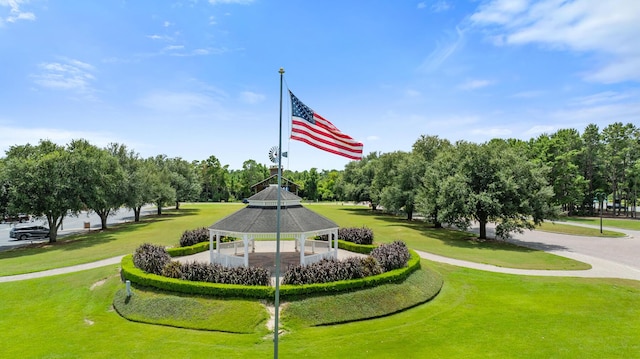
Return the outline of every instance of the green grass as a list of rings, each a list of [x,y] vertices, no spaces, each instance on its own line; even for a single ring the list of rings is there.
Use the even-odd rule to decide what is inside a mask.
[[[618,228],[623,229],[631,230],[640,231],[640,220],[636,219],[610,218],[603,218],[602,222],[604,227]],[[565,217],[562,219],[571,222],[586,224],[600,227],[600,217]]]
[[[428,262],[427,266],[441,274],[444,280],[442,291],[434,300],[394,315],[366,321],[316,327],[295,327],[279,338],[280,358],[429,358],[640,358],[640,281],[520,276],[484,272]],[[0,358],[114,358],[129,357],[152,358],[164,357],[187,358],[268,358],[273,356],[272,337],[263,333],[237,334],[192,330],[132,322],[121,317],[112,308],[113,295],[124,286],[119,279],[117,265],[75,273],[17,282],[1,283],[0,321],[4,345],[0,346]],[[372,301],[360,305],[377,305]]]
[[[571,235],[587,236],[592,237],[603,237],[607,238],[616,237],[623,237],[627,236],[624,233],[607,230],[603,230],[601,234],[599,228],[594,228],[586,227],[564,224],[556,222],[544,222],[537,226],[536,225],[536,230],[547,232]]]
[[[226,300],[184,295],[141,288],[133,288],[131,297],[127,298],[125,289],[117,290],[113,305],[120,315],[130,320],[146,323],[166,325],[183,328],[218,331],[237,333],[247,333],[262,332],[266,335],[266,328],[265,324],[269,316],[265,307],[256,301],[244,300]]]
[[[360,227],[365,226],[373,230],[375,242],[389,242],[395,240],[404,240],[410,248],[453,258],[503,267],[525,269],[568,270],[583,270],[592,268],[588,264],[536,250],[518,246],[502,241],[481,241],[469,240],[476,236],[465,232],[448,229],[436,229],[423,221],[408,221],[402,217],[394,216],[373,212],[366,207],[358,206],[323,205],[307,205],[307,207],[335,221],[342,227]]]
[[[182,204],[180,211],[166,210],[161,217],[151,216],[138,223],[128,223],[113,227],[106,231],[96,231],[66,238],[55,244],[34,248],[18,249],[0,252],[0,276],[32,272],[84,263],[131,253],[141,244],[147,242],[166,245],[176,246],[182,233],[186,230],[209,225],[241,208],[242,204]],[[330,204],[308,205],[309,208],[333,220],[343,227],[358,227],[367,226],[373,230],[376,242],[390,242],[397,239],[403,240],[411,248],[459,259],[505,267],[527,269],[572,270],[590,269],[590,265],[569,259],[499,241],[489,241],[481,242],[468,240],[474,235],[463,232],[446,229],[435,229],[420,221],[407,221],[401,218],[372,212],[368,208],[360,206],[345,206]]]
[[[381,285],[373,288],[327,296],[318,296],[285,303],[283,307],[282,316],[287,328],[294,328],[341,323],[379,317],[398,312],[425,302],[436,296],[443,284],[441,275],[429,268],[426,261],[422,259],[422,268],[413,273],[402,283]],[[362,305],[365,303],[373,303],[373,305]]]
[[[143,217],[140,223],[126,223],[111,227],[105,231],[94,231],[71,236],[59,239],[58,243],[41,245],[29,248],[21,248],[0,252],[0,276],[33,272],[91,262],[116,256],[131,253],[141,244],[146,242],[171,246],[177,246],[182,233],[186,230],[201,227],[208,227],[217,220],[241,208],[240,204],[202,204],[194,205],[184,203],[179,211],[171,210],[164,210],[161,216]]]

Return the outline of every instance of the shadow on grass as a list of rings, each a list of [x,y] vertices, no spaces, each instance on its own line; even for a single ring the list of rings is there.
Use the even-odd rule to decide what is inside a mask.
[[[152,224],[180,217],[197,215],[200,209],[196,209],[164,210],[162,215],[153,215],[142,217],[139,222],[129,222],[110,225],[106,230],[99,229],[59,236],[56,242],[52,243],[47,242],[31,244],[11,249],[4,251],[0,251],[0,259],[7,258],[15,258],[38,254],[44,251],[74,251],[111,242],[117,239],[120,235],[139,231]]]
[[[541,250],[563,250],[568,248],[563,246],[551,245],[534,242],[527,242],[511,239],[507,241],[498,239],[494,240],[478,240],[477,234],[449,228],[436,228],[430,223],[420,220],[408,220],[404,217],[380,212],[365,208],[345,208],[339,210],[344,210],[356,215],[365,216],[387,223],[391,227],[395,226],[402,227],[418,232],[423,236],[438,240],[445,244],[453,247],[482,250],[493,250],[529,253]]]

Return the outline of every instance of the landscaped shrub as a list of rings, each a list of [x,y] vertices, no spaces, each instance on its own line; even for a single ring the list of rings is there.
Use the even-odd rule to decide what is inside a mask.
[[[172,260],[166,249],[162,246],[159,246],[147,243],[144,243],[137,248],[134,253],[133,258],[135,266],[146,272],[161,275],[163,268]]]
[[[404,267],[407,263],[410,257],[409,251],[405,243],[401,241],[394,241],[393,243],[380,245],[371,252],[371,256],[376,259],[385,272]]]
[[[208,241],[209,239],[209,229],[202,227],[204,228],[200,228],[192,230],[188,230],[184,231],[180,239],[180,247],[191,246],[198,243]]]
[[[296,265],[288,267],[283,276],[282,284],[291,284],[296,285],[318,283],[325,283],[352,279],[363,278],[369,273],[381,273],[379,265],[377,271],[374,264],[372,265],[366,258],[356,257],[351,257],[341,261],[331,259],[327,259],[308,265]]]
[[[181,267],[182,267],[181,263],[177,261],[172,261],[168,263],[167,264],[163,269],[161,275],[166,277],[180,279],[182,278],[182,271]]]
[[[360,259],[360,264],[362,272],[362,277],[374,276],[380,274],[384,272],[378,261],[372,256],[368,256]]]
[[[182,275],[181,279],[193,281],[209,282],[213,283],[251,285],[262,285],[266,286],[270,285],[270,275],[267,269],[259,267],[240,267],[228,268],[218,264],[212,264],[200,262],[189,262],[181,264],[180,270]]]
[[[358,244],[367,244],[369,245],[373,243],[374,236],[372,230],[368,228],[364,227],[360,228],[356,227],[347,227],[345,228],[339,228],[338,233],[338,238],[341,239]]]

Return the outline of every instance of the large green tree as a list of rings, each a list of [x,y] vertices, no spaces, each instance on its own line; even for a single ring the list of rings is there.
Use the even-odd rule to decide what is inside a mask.
[[[441,139],[437,136],[422,135],[414,144],[412,150],[412,154],[419,163],[417,170],[422,177],[418,184],[418,193],[416,199],[416,209],[431,218],[436,228],[441,228],[442,224],[438,219],[438,214],[440,206],[438,203],[438,195],[440,191],[441,183],[440,178],[445,176],[444,156],[442,154],[450,150],[452,146],[450,142],[445,139]]]
[[[376,173],[375,168],[379,153],[371,152],[359,161],[352,161],[347,163],[345,167],[337,181],[335,192],[344,200],[356,202],[369,202],[374,210],[379,203],[372,198],[371,187]]]
[[[73,141],[67,146],[70,154],[70,163],[73,168],[73,175],[79,191],[80,199],[86,208],[95,212],[101,218],[101,226],[103,230],[107,229],[107,220],[109,215],[115,212],[124,204],[126,195],[125,174],[117,158],[111,154],[108,150],[99,148],[83,139]]]
[[[68,213],[75,214],[79,213],[83,206],[71,156],[68,150],[48,140],[42,140],[36,147],[29,144],[11,147],[7,152],[6,163],[6,176],[9,192],[9,206],[16,211],[39,217],[46,217],[50,229],[49,238],[50,243],[56,242],[58,231],[63,219]]]
[[[546,184],[547,168],[540,163],[527,160],[523,154],[513,149],[505,140],[494,140],[483,144],[460,142],[456,143],[449,166],[447,177],[442,178],[442,186],[439,195],[439,203],[442,207],[438,214],[440,221],[464,228],[469,228],[474,220],[479,223],[479,239],[487,239],[486,227],[489,222],[496,223],[496,236],[507,237],[511,232],[534,228],[534,224],[538,224],[555,213],[550,205],[553,194],[552,188]]]
[[[403,213],[407,216],[407,220],[412,220],[416,204],[416,197],[419,191],[421,181],[423,174],[423,168],[422,163],[418,157],[406,152],[395,152],[388,158],[384,154],[380,157],[385,169],[384,172],[379,172],[379,175],[385,177],[386,185],[382,188],[380,196],[380,204],[388,211],[394,213]]]
[[[171,158],[166,160],[167,169],[170,171],[171,187],[176,191],[175,208],[179,209],[180,202],[191,201],[197,201],[201,191],[201,186],[197,178],[196,167],[189,162],[180,158]]]

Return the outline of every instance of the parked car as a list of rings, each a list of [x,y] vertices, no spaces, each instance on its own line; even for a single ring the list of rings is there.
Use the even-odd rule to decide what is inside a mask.
[[[19,214],[15,215],[6,215],[2,218],[3,222],[8,223],[13,222],[17,222],[21,223],[30,221],[30,216],[27,214]]]
[[[49,228],[44,226],[29,226],[27,227],[14,227],[10,229],[9,236],[10,238],[19,239],[19,240],[34,239],[49,238]]]

